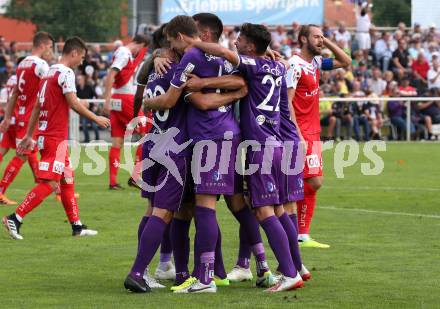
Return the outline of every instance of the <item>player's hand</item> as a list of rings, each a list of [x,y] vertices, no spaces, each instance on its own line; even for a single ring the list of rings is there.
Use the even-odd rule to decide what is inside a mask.
[[[307,149],[308,145],[301,133],[299,133],[299,137],[300,141],[299,142],[299,146],[302,151],[302,154],[304,159],[304,161],[307,153]]]
[[[167,73],[167,69],[170,69],[172,61],[167,58],[158,57],[154,59],[154,66],[155,72],[161,75],[163,75]]]
[[[110,127],[110,120],[106,117],[101,116],[97,116],[96,120],[95,121],[98,126],[102,128],[106,128]]]
[[[22,140],[17,147],[17,152],[18,154],[22,154],[25,152],[33,149],[35,145],[35,143],[32,138],[26,135]]]
[[[268,48],[266,52],[266,56],[270,58],[272,60],[279,60],[283,58],[281,54],[277,51],[273,50],[270,48]]]
[[[0,124],[0,130],[3,134],[4,133],[9,129],[10,125],[10,119],[5,118],[5,120],[4,118]]]
[[[186,91],[189,92],[200,92],[204,87],[203,79],[199,78],[197,75],[193,74],[186,74],[188,78],[187,82],[186,83]]]

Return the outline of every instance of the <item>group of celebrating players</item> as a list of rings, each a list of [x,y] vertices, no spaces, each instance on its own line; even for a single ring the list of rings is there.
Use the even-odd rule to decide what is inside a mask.
[[[299,34],[301,53],[286,61],[269,49],[271,34],[264,25],[243,23],[234,52],[217,44],[223,30],[222,22],[215,14],[200,13],[193,16],[177,16],[156,30],[152,37],[154,53],[142,64],[137,75],[137,90],[133,89],[131,81],[136,68],[145,56],[147,39],[139,34],[126,46],[120,47],[115,53],[106,84],[104,110],[110,113],[110,119],[93,114],[86,107],[88,103],[76,98],[73,69],[80,64],[87,50],[83,41],[77,37],[66,40],[60,62],[41,72],[35,68],[45,53],[51,53],[52,38],[46,33],[38,33],[34,40],[35,53],[25,59],[36,64],[19,65],[17,69],[18,80],[6,110],[5,120],[0,126],[4,136],[16,132],[17,155],[22,162],[39,148],[41,156],[36,175],[38,182],[12,215],[3,218],[3,223],[13,238],[22,239],[19,230],[24,216],[43,201],[50,193],[58,188],[75,237],[97,234],[81,223],[73,187],[73,172],[69,166],[67,139],[69,107],[103,127],[111,125],[112,145],[109,156],[111,190],[122,189],[116,179],[120,153],[127,124],[136,116],[143,116],[141,105],[152,118],[152,126],[143,120],[138,128],[140,133],[151,131],[137,150],[137,165],[128,184],[142,187],[142,196],[150,201],[138,227],[138,251],[132,267],[124,282],[125,288],[133,292],[150,292],[152,288],[164,287],[149,274],[148,267],[160,245],[161,257],[156,275],[159,279],[174,278],[173,293],[212,293],[217,291],[217,286],[228,285],[230,281],[244,281],[253,279],[249,264],[252,253],[256,261],[257,286],[267,288],[268,293],[300,288],[312,276],[301,260],[300,247],[329,247],[310,238],[309,229],[318,190],[322,183],[322,165],[319,114],[319,72],[349,65],[352,59],[325,37],[317,25],[303,25]],[[236,266],[227,275],[223,265],[220,228],[217,222],[215,209],[220,195],[223,195],[228,207],[239,224],[240,247]],[[26,104],[32,111],[27,118],[25,134],[10,125],[13,113]],[[273,275],[267,262],[259,226],[263,228],[278,263],[277,273]],[[193,217],[195,222],[194,268],[191,274],[188,268],[190,249],[189,228]],[[322,58],[320,54],[324,46],[332,51],[336,58]],[[20,82],[23,74],[36,76],[35,82]],[[253,168],[253,173],[242,173],[239,169],[244,148],[244,171]],[[23,96],[24,85],[34,87]],[[171,145],[178,145],[165,153],[163,149]],[[175,173],[170,176],[170,166],[175,167]],[[172,251],[175,267],[170,261]],[[141,177],[137,176],[142,165]]]

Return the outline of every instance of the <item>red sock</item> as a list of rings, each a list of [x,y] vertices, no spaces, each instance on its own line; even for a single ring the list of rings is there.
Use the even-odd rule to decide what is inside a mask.
[[[110,178],[110,185],[116,185],[117,183],[117,176],[120,164],[120,148],[117,148],[112,146],[110,149],[109,154],[109,162],[110,168],[109,166]]]
[[[0,193],[3,195],[9,186],[13,181],[20,170],[24,162],[20,157],[14,156],[14,157],[8,164],[5,169],[3,177],[1,181],[0,182]]]
[[[38,173],[39,161],[36,152],[33,152],[28,155],[28,163],[30,167],[34,177],[35,182],[37,183],[38,181]]]
[[[43,182],[36,185],[28,194],[23,201],[17,208],[15,212],[18,215],[22,218],[36,207],[40,205],[40,204],[53,190],[52,186],[48,182]]]
[[[132,172],[131,177],[136,181],[139,179],[142,165],[141,163],[142,159],[142,144],[139,144],[136,150],[135,165]]]
[[[79,221],[79,213],[77,201],[75,197],[74,188],[74,184],[62,184],[60,185],[61,193],[61,198],[63,206],[65,210],[65,212],[69,220],[70,224],[74,223],[75,221]]]
[[[298,210],[298,224],[299,230],[298,234],[309,234],[310,225],[313,215],[316,202],[316,197],[317,191],[312,188],[308,182],[304,181],[304,199],[297,202]]]

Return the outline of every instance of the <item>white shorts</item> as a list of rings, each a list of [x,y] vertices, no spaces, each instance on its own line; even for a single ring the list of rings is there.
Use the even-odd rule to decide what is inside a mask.
[[[363,50],[366,49],[370,49],[371,47],[371,41],[370,34],[368,33],[367,33],[360,32],[356,33],[356,40],[358,41],[359,49]]]

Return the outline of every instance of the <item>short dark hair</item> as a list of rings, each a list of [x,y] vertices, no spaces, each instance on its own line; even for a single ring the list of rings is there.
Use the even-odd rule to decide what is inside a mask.
[[[223,32],[223,24],[219,17],[217,15],[210,13],[199,13],[192,16],[192,17],[195,21],[199,23],[199,26],[208,28],[211,32],[217,41],[221,38],[220,37]]]
[[[81,51],[84,50],[87,54],[87,47],[85,43],[80,37],[75,36],[70,38],[69,38],[65,41],[62,53],[64,55],[70,54],[73,50]]]
[[[197,36],[198,32],[197,27],[194,20],[189,16],[183,15],[179,15],[175,17],[168,23],[168,24],[166,28],[166,34],[172,38],[176,38],[179,32],[180,33],[181,33],[188,36],[193,37]]]
[[[46,43],[49,41],[54,42],[54,39],[51,34],[47,33],[49,32],[40,31],[35,34],[33,38],[33,47],[37,47],[41,45],[42,44]]]
[[[150,43],[150,39],[145,35],[143,34],[137,34],[133,37],[132,42],[139,44],[144,44],[142,45],[146,46]]]
[[[314,24],[308,24],[306,25],[302,25],[299,32],[298,37],[298,41],[301,49],[303,45],[303,44],[301,40],[301,37],[306,37],[307,39],[310,34],[310,29],[313,27],[317,28],[321,29],[320,28],[318,25]]]
[[[163,23],[159,28],[154,31],[152,35],[152,39],[153,49],[157,49],[159,48],[166,47],[169,45],[165,34],[165,30],[168,23]]]
[[[259,56],[265,53],[268,47],[271,42],[271,35],[268,29],[264,25],[245,23],[241,26],[240,33],[241,35],[245,36],[247,40],[254,44],[256,48],[256,52]]]

